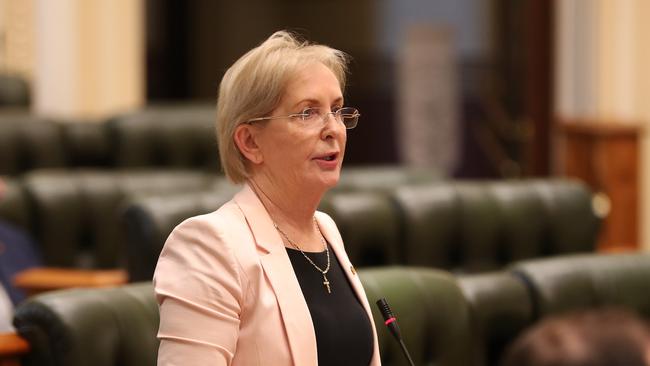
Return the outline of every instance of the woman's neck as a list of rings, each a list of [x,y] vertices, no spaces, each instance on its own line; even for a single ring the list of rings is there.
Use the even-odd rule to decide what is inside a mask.
[[[263,204],[274,222],[279,226],[284,229],[302,236],[313,233],[313,226],[314,214],[319,204],[324,192],[311,191],[303,189],[299,187],[288,187],[263,177],[249,178],[249,184]]]

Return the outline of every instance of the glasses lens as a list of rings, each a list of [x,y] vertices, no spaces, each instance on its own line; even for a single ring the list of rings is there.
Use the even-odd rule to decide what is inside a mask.
[[[307,108],[301,113],[302,119],[306,121],[311,121],[316,120],[319,118],[320,114],[319,108]]]
[[[358,119],[360,115],[357,109],[349,107],[344,107],[339,110],[337,114],[341,116],[342,121],[344,125],[347,129],[351,129],[356,127],[358,123]]]

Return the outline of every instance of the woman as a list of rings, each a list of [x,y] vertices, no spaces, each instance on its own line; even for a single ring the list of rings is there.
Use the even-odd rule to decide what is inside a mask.
[[[161,254],[154,277],[155,290],[160,307],[159,365],[380,365],[376,331],[361,283],[345,252],[339,232],[330,217],[315,211],[324,193],[338,182],[346,141],[346,129],[355,127],[359,116],[357,109],[344,107],[343,93],[347,63],[345,54],[325,46],[302,43],[284,31],[278,32],[239,59],[226,73],[221,83],[217,109],[217,135],[222,163],[226,174],[233,183],[245,183],[243,189],[229,202],[213,213],[192,218],[179,225],[169,237]]]

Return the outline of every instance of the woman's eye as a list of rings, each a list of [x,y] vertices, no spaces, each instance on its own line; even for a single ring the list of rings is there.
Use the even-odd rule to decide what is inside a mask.
[[[314,117],[318,115],[318,109],[316,108],[307,108],[302,113],[305,119],[309,119]]]

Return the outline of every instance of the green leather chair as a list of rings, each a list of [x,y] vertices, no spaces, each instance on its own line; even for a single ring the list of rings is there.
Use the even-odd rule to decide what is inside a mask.
[[[15,311],[14,324],[19,335],[26,339],[30,346],[30,351],[23,359],[23,366],[141,366],[156,365],[158,342],[156,336],[159,320],[158,310],[150,282],[105,289],[76,289],[52,292],[35,297],[20,305]]]
[[[166,195],[140,196],[134,197],[124,209],[122,213],[122,221],[126,230],[127,266],[130,281],[134,282],[151,280],[159,255],[168,236],[176,226],[189,217],[214,211],[226,202],[230,200],[241,187],[232,185],[224,179],[216,179],[210,190]]]
[[[5,185],[5,190],[4,195],[0,199],[0,218],[23,230],[28,231],[32,229],[31,224],[29,202],[24,191],[24,187],[20,183],[18,179],[11,177],[3,178]]]
[[[520,259],[579,252],[591,252],[595,250],[597,236],[601,220],[592,209],[590,190],[581,183],[569,180],[519,180],[515,181],[452,181],[413,186],[402,186],[395,189],[392,197],[402,218],[403,245],[407,264],[433,266],[463,272],[474,272],[498,269],[509,263]]]
[[[214,105],[190,104],[184,105],[168,105],[150,106],[146,108],[132,113],[117,117],[107,123],[107,127],[113,139],[113,151],[115,159],[115,165],[119,167],[151,167],[202,168],[217,173],[220,168],[218,151],[214,129],[215,109]]]
[[[506,271],[496,271],[477,274],[462,275],[457,277],[459,285],[469,305],[471,321],[472,346],[469,352],[472,356],[472,362],[467,365],[482,366],[488,366],[497,365],[503,353],[512,340],[533,322],[533,309],[532,300],[525,284],[517,277]]]
[[[92,170],[79,170],[75,171],[57,170],[55,171],[36,171],[26,174],[23,178],[23,186],[28,204],[29,224],[32,236],[40,246],[44,264],[50,266],[88,268],[114,268],[124,266],[126,260],[125,231],[119,215],[119,211],[124,200],[131,195],[144,194],[154,194],[162,195],[185,190],[202,190],[210,186],[218,176],[195,171],[149,170],[104,171]]]
[[[338,191],[389,191],[400,185],[408,185],[426,184],[441,180],[442,176],[440,173],[430,170],[392,165],[378,165],[374,166],[354,166],[344,167],[341,172],[340,180],[335,188]]]
[[[400,240],[400,224],[398,214],[388,196],[380,192],[372,191],[333,191],[325,196],[321,203],[319,209],[329,214],[336,223],[343,238],[348,255],[353,264],[358,267],[379,266],[403,263],[403,254],[397,244]]]
[[[159,318],[151,283],[139,283],[121,287],[104,289],[78,289],[53,292],[37,296],[20,305],[15,312],[14,324],[18,333],[28,341],[32,351],[24,358],[23,366],[138,366],[155,365],[158,343],[156,336]],[[398,345],[386,329],[375,305],[376,299],[383,297],[387,299],[399,321],[405,343],[417,365],[464,366],[469,364],[468,345],[469,313],[461,291],[451,274],[431,269],[394,267],[358,271],[371,305],[378,333],[383,366],[407,365]]]
[[[404,341],[416,365],[463,366],[470,365],[471,355],[468,351],[471,344],[470,325],[470,313],[462,293],[454,277],[449,273],[432,269],[408,267],[389,267],[385,268],[366,269],[358,271],[372,309],[379,340],[382,362],[384,366],[408,365],[399,345],[386,328],[375,303],[380,298],[386,298],[398,320]]]
[[[66,153],[61,126],[48,120],[25,113],[16,113],[0,114],[0,175],[16,175],[25,171],[38,168],[61,167],[66,165]]]
[[[565,311],[604,306],[624,306],[635,310],[650,319],[650,254],[583,254],[525,261],[513,264],[509,270],[521,279],[529,289],[532,301],[534,318],[538,319],[548,315]]]

